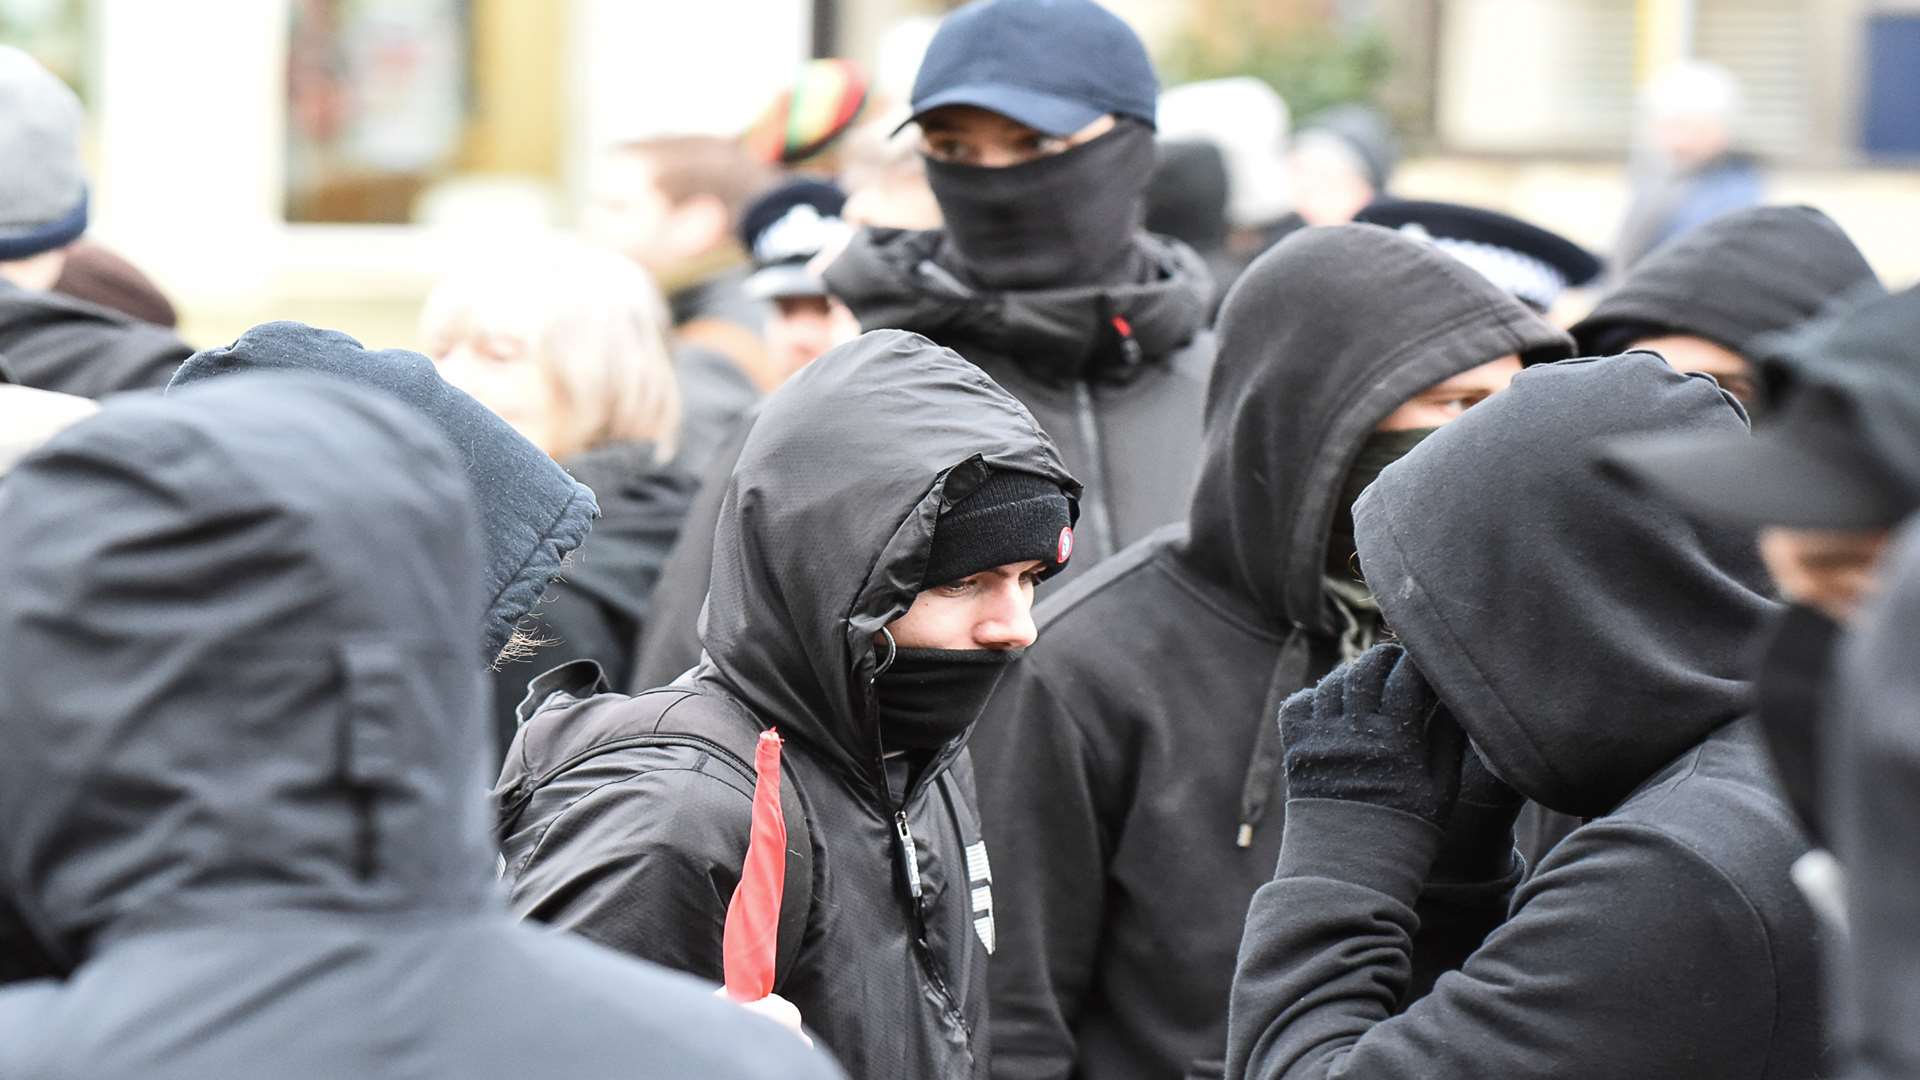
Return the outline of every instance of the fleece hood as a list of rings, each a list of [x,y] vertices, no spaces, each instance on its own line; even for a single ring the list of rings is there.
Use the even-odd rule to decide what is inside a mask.
[[[243,372],[302,371],[337,377],[385,391],[418,410],[456,448],[472,487],[485,543],[483,569],[489,600],[482,623],[482,663],[492,664],[516,627],[544,594],[566,557],[583,542],[598,512],[594,493],[479,402],[441,379],[432,361],[423,355],[400,349],[368,350],[347,334],[280,320],[253,327],[230,346],[194,353],[173,376],[169,391],[213,377]]]
[[[1276,628],[1295,624],[1320,633],[1332,633],[1337,619],[1323,595],[1325,554],[1343,482],[1365,440],[1381,420],[1417,392],[1471,368],[1515,352],[1528,364],[1571,356],[1571,340],[1485,278],[1432,246],[1370,224],[1300,230],[1254,261],[1229,294],[1219,323],[1219,350],[1207,392],[1204,457],[1190,510],[1186,555],[1207,575],[1253,601]]]
[[[1707,377],[1679,375],[1650,353],[1622,357],[1567,361],[1523,371],[1510,388],[1445,426],[1383,472],[1355,504],[1356,536],[1361,564],[1385,618],[1496,773],[1521,793],[1552,810],[1588,818],[1606,813],[1673,758],[1749,709],[1751,642],[1774,610],[1749,529],[1694,521],[1603,476],[1598,464],[1612,440],[1655,434],[1740,432],[1745,413]]]
[[[978,487],[992,469],[1030,473],[1059,484],[1074,501],[1081,490],[1025,407],[971,363],[915,334],[877,330],[830,351],[783,385],[763,406],[728,482],[718,522],[712,580],[700,627],[705,651],[724,683],[761,717],[856,775],[880,784],[880,731],[870,686],[881,659],[873,636],[910,606],[925,573],[938,514]]]
[[[1766,337],[1791,330],[1815,316],[1827,305],[1858,290],[1885,293],[1871,268],[1846,233],[1824,213],[1807,205],[1751,208],[1723,215],[1659,247],[1649,255],[1571,331],[1585,356],[1617,353],[1647,335],[1679,334],[1702,337],[1757,363]]]
[[[997,291],[971,287],[945,232],[868,228],[857,233],[824,274],[828,289],[854,312],[863,329],[898,328],[1005,357],[1040,380],[1061,385],[1081,378],[1128,382],[1143,364],[1172,355],[1204,331],[1214,295],[1213,280],[1203,260],[1183,243],[1145,233],[1136,234],[1134,260],[1138,272],[1130,282],[1052,289]]]
[[[242,911],[443,912],[478,908],[491,893],[485,785],[489,741],[471,630],[483,599],[475,517],[460,457],[412,411],[373,392],[313,376],[269,375],[224,380],[170,396],[123,397],[30,455],[0,484],[0,554],[7,586],[0,593],[0,724],[9,734],[0,762],[0,891],[17,903],[30,930],[62,966],[79,964],[109,939],[161,927],[218,924]]]

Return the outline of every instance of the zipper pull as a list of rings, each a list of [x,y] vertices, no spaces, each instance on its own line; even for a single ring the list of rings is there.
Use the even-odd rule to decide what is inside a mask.
[[[922,885],[915,846],[905,811],[900,809],[895,816],[895,831],[905,863],[907,879],[910,894],[916,901],[922,898]]]

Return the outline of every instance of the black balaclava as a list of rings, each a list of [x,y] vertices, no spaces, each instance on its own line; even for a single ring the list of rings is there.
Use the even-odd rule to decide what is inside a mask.
[[[1360,573],[1354,562],[1355,546],[1352,506],[1361,494],[1379,475],[1382,470],[1404,456],[1439,428],[1430,427],[1372,433],[1363,444],[1348,473],[1336,505],[1336,514],[1327,550],[1326,573],[1338,580],[1359,579]]]
[[[937,587],[1001,565],[1038,560],[1045,576],[1064,567],[1072,551],[1072,503],[1058,485],[1038,475],[1000,470],[940,514],[920,589]],[[958,650],[898,647],[874,680],[882,720],[883,744],[888,751],[935,751],[963,735],[977,717],[1008,665],[1024,650],[984,649]]]
[[[1156,152],[1152,130],[1140,122],[1122,117],[1113,131],[1066,152],[1007,167],[983,167],[926,160],[927,177],[944,216],[946,231],[966,271],[981,285],[994,290],[1032,290],[1116,283],[1127,274],[1135,234],[1142,220],[1144,193],[1153,172]]]
[[[961,735],[972,725],[1009,664],[1020,657],[1025,650],[898,648],[894,661],[878,676],[875,685],[883,715],[884,745],[890,751],[936,751]]]

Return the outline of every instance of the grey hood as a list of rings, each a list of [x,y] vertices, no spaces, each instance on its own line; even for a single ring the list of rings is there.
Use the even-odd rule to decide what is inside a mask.
[[[1737,403],[1705,376],[1681,376],[1651,353],[1568,361],[1523,371],[1506,391],[1467,412],[1385,470],[1355,504],[1359,559],[1384,616],[1495,772],[1525,796],[1555,811],[1586,817],[1603,815],[1674,758],[1749,709],[1751,644],[1775,611],[1749,529],[1694,521],[1668,504],[1634,492],[1602,473],[1599,465],[1612,441],[1643,435],[1743,431],[1746,418]]]
[[[401,349],[369,350],[347,334],[281,320],[255,326],[229,346],[201,351],[182,364],[168,385],[169,392],[209,378],[264,371],[309,372],[338,378],[386,392],[420,411],[415,421],[433,426],[455,449],[480,511],[478,522],[484,542],[481,574],[489,589],[479,648],[483,662],[491,665],[519,622],[542,597],[567,556],[583,543],[599,510],[593,492],[478,401],[443,380],[427,356]]]
[[[488,903],[491,847],[486,818],[486,715],[471,634],[484,600],[479,532],[460,457],[410,408],[337,379],[273,374],[226,379],[169,396],[123,397],[28,456],[0,485],[0,681],[7,752],[0,756],[0,887],[59,965],[74,967],[109,941],[149,929],[222,923],[244,911],[467,912]]]

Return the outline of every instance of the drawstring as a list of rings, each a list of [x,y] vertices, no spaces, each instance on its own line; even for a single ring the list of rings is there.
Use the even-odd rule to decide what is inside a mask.
[[[1310,662],[1308,635],[1297,625],[1290,633],[1281,649],[1258,720],[1256,741],[1242,789],[1240,821],[1236,835],[1236,847],[1251,847],[1255,829],[1262,819],[1278,783],[1282,781],[1283,748],[1278,721],[1279,708],[1286,698],[1304,686]]]

